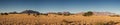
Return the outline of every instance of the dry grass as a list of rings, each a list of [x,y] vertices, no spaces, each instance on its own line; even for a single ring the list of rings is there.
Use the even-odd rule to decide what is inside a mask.
[[[36,17],[32,15],[22,14],[10,14],[8,15],[0,15],[0,25],[102,25],[106,24],[111,21],[114,21],[116,23],[117,21],[117,24],[113,24],[116,25],[120,25],[119,23],[120,21],[120,17],[116,17],[104,16],[94,16],[86,17],[79,15],[75,15],[65,16],[59,15],[49,14],[48,16],[44,15],[39,15]],[[111,25],[112,25],[112,24],[111,23]]]

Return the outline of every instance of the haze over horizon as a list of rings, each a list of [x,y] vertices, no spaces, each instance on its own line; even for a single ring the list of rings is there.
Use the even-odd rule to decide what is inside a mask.
[[[3,12],[11,12],[15,11],[20,12],[26,10],[33,10],[38,11],[43,13],[48,12],[59,12],[68,11],[72,13],[75,13],[89,11],[102,12],[110,12],[120,14],[120,2],[119,4],[120,1],[114,0],[104,0],[106,1],[102,0],[59,0],[61,1],[57,0],[40,0],[36,1],[38,0],[32,1],[26,1],[22,0],[24,1],[20,0],[22,1],[17,0],[19,1],[15,0],[11,1],[3,0],[5,1],[0,1],[0,13]]]

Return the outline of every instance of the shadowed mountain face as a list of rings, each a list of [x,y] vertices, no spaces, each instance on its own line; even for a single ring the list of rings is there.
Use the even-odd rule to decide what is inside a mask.
[[[21,13],[40,13],[38,11],[28,10],[24,10],[26,11],[22,11]]]

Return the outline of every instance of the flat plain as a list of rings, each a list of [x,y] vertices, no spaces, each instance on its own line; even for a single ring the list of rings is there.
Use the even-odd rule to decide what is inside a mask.
[[[0,25],[120,25],[119,21],[120,23],[120,17],[113,17],[107,16],[103,16],[99,15],[101,16],[97,15],[98,16],[94,15],[89,17],[82,16],[81,14],[72,15],[68,16],[61,15],[49,14],[47,16],[45,15],[37,15],[36,17],[32,15],[22,14],[11,14],[7,15],[0,15]]]

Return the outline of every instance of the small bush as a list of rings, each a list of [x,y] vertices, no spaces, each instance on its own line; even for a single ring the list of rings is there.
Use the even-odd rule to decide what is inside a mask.
[[[8,13],[1,13],[1,15],[8,15]]]
[[[68,16],[72,14],[69,12],[59,12],[55,14],[60,15]]]
[[[37,13],[34,13],[36,14],[34,14],[32,15],[36,17],[41,14]]]
[[[58,12],[57,15],[62,15],[62,13],[60,12]]]
[[[84,12],[83,16],[92,16],[93,14],[93,12],[89,11],[85,13]]]
[[[28,15],[31,15],[29,12]]]
[[[1,15],[5,15],[2,13],[0,13]]]
[[[3,14],[8,15],[8,13],[5,13]]]
[[[36,15],[40,15],[40,13],[36,13]]]
[[[120,15],[108,15],[111,17],[120,17]]]
[[[69,16],[71,14],[64,14],[64,16]]]
[[[118,22],[110,21],[105,24],[106,25],[114,25],[120,23]]]
[[[108,22],[99,22],[95,24],[97,25],[114,25],[120,23],[118,22],[110,21]]]

